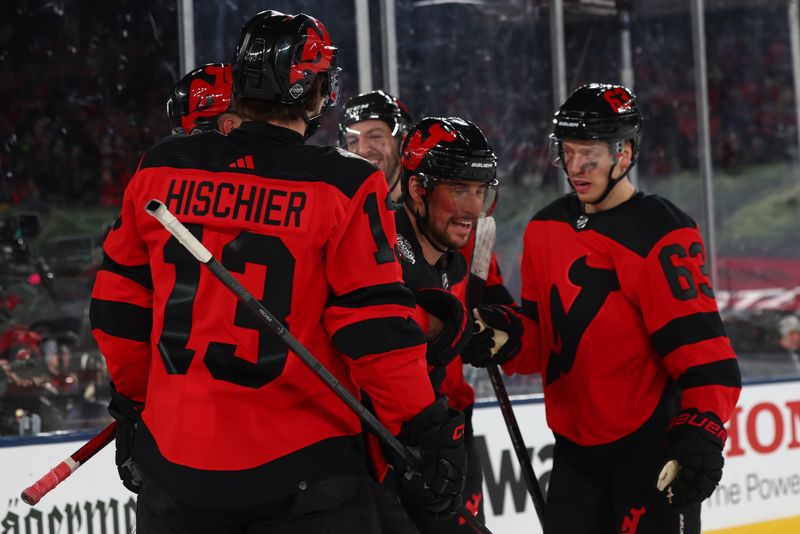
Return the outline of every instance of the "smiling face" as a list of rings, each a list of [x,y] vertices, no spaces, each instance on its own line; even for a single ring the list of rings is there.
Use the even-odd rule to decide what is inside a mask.
[[[427,232],[440,248],[459,249],[466,245],[475,226],[477,220],[483,210],[488,188],[486,182],[445,180],[438,180],[429,193],[427,200]],[[410,180],[411,196],[413,203],[413,208],[420,214],[425,214],[425,204],[423,198],[424,191],[417,176],[412,176]]]
[[[595,204],[603,195],[608,187],[612,165],[616,162],[611,175],[614,179],[619,178],[630,165],[632,151],[630,143],[625,143],[622,152],[614,154],[610,149],[609,143],[604,141],[566,141],[562,142],[562,162],[570,181],[581,202],[588,206],[593,206],[592,211],[601,211],[617,205],[621,198],[626,198],[629,192],[627,187],[615,187],[611,192],[602,202]]]
[[[392,135],[388,124],[382,120],[374,119],[368,119],[351,125],[346,128],[345,137],[346,149],[368,160],[374,165],[383,171],[390,186],[394,183],[400,169],[400,160],[399,139]]]

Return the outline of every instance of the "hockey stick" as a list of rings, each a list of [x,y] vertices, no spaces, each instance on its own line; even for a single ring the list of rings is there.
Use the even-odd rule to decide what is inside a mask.
[[[411,470],[419,472],[420,468],[419,461],[373,414],[350,393],[333,374],[329,371],[288,331],[245,287],[241,285],[223,265],[216,260],[207,248],[191,234],[181,222],[177,220],[161,201],[154,199],[146,203],[145,210],[162,224],[195,258],[209,269],[242,303],[277,335],[349,408],[353,410],[366,426],[385,444],[398,454]],[[475,531],[485,534],[491,534],[491,531],[469,512],[462,504],[457,511]]]
[[[490,363],[486,368],[507,428],[517,459],[520,464],[524,480],[534,505],[540,524],[544,526],[544,514],[545,500],[534,471],[502,377],[496,364]],[[481,304],[491,262],[491,258],[496,236],[496,226],[493,217],[487,216],[478,220],[468,283],[467,294],[467,305],[471,310]],[[485,326],[476,311],[476,318],[482,330]],[[504,331],[498,333],[505,335]]]
[[[113,421],[76,451],[52,469],[31,486],[22,491],[21,497],[24,502],[32,506],[38,503],[42,497],[52,490],[115,438],[117,422]]]

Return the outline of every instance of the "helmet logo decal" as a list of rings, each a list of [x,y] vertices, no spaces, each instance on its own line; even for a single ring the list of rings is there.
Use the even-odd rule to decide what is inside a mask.
[[[187,134],[198,128],[198,122],[207,119],[213,118],[227,111],[230,107],[231,102],[232,80],[230,65],[216,64],[210,64],[195,73],[190,83],[186,100],[186,107],[181,117],[181,126]]]
[[[291,86],[289,90],[289,94],[295,99],[299,98],[302,94],[304,90],[303,87],[299,83],[295,83],[295,84]]]
[[[428,132],[428,136],[423,142],[421,130],[416,131],[412,137],[408,142],[403,154],[403,163],[404,167],[410,170],[416,170],[419,166],[426,154],[435,146],[441,142],[451,142],[456,139],[457,133],[453,130],[448,131],[444,129],[440,123],[435,123],[430,128]]]
[[[292,65],[290,72],[290,83],[295,83],[305,77],[307,71],[314,73],[324,72],[328,70],[333,57],[333,49],[329,35],[325,27],[321,22],[317,21],[317,24],[323,35],[317,34],[314,28],[310,26],[306,29],[307,37],[299,63]]]
[[[623,87],[614,87],[603,92],[602,96],[610,106],[615,113],[619,113],[631,110],[632,99],[630,94]]]

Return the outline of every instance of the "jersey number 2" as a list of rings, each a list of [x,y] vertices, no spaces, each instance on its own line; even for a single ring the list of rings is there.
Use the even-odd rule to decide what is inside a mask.
[[[171,236],[164,248],[164,261],[176,266],[176,282],[165,306],[163,330],[157,346],[168,374],[186,374],[196,352],[187,347],[191,332],[194,302],[200,279],[201,264]],[[242,303],[237,301],[233,326],[257,330],[259,336],[257,362],[253,363],[236,356],[237,345],[220,341],[210,340],[203,361],[214,378],[251,388],[260,388],[276,378],[283,370],[288,353],[288,346],[272,331],[264,332],[261,324]],[[269,294],[269,311],[288,328],[286,317],[290,311],[295,259],[279,237],[243,232],[223,248],[221,262],[233,273],[244,273],[246,263],[267,266],[267,274],[260,302],[264,305]],[[202,242],[202,225],[186,224],[187,229]]]

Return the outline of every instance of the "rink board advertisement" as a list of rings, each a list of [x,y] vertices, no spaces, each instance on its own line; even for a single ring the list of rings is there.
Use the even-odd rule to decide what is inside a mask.
[[[703,505],[703,532],[725,532],[734,527],[751,526],[735,530],[736,534],[760,534],[766,531],[763,523],[771,522],[769,534],[795,534],[800,531],[800,381],[746,386],[743,390],[734,415],[728,423],[729,437],[726,447],[726,462],[723,478],[715,493]],[[511,534],[527,534],[540,533],[541,529],[531,501],[527,493],[499,408],[491,406],[474,410],[474,425],[484,463],[485,496],[484,509],[489,527],[496,533]],[[547,430],[543,403],[539,402],[514,403],[514,410],[538,478],[546,485],[552,465],[553,435]]]
[[[726,446],[726,465],[723,480],[715,493],[704,505],[704,532],[747,534],[764,532],[767,523],[772,534],[796,533],[800,518],[800,381],[745,387],[733,418],[728,424],[730,437]],[[32,508],[19,499],[20,492],[77,449],[90,436],[82,435],[81,440],[55,443],[31,444],[37,438],[28,438],[26,443],[3,442],[0,447],[0,534],[87,534],[100,533],[117,534],[130,532],[134,523],[135,499],[117,480],[112,445],[104,449]],[[541,530],[517,463],[499,408],[492,404],[476,408],[474,416],[477,443],[484,467],[484,506],[488,527],[496,534],[534,534]],[[532,459],[533,468],[541,481],[546,484],[552,464],[553,436],[546,427],[543,403],[536,401],[514,403],[514,409]]]

